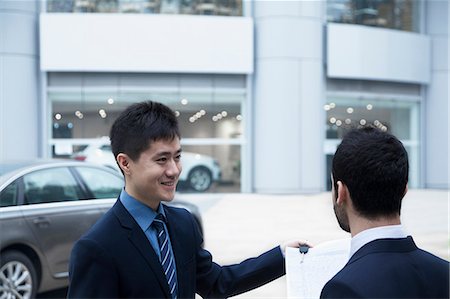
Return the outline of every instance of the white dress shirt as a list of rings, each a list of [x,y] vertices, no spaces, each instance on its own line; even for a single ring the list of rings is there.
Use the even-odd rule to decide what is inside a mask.
[[[350,256],[352,258],[353,254],[366,244],[370,242],[378,239],[395,238],[406,238],[408,235],[404,230],[401,224],[399,225],[393,225],[378,227],[370,229],[365,230],[361,232],[356,235],[351,239]]]

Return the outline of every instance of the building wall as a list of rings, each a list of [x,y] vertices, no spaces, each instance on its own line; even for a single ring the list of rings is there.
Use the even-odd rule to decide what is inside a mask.
[[[0,118],[1,122],[0,129],[0,161],[37,158],[39,154],[39,145],[43,141],[40,133],[42,128],[39,127],[40,105],[39,70],[38,65],[39,61],[38,44],[38,18],[39,6],[37,1],[0,1]]]
[[[246,58],[243,70],[236,67],[231,71],[203,70],[205,77],[215,72],[249,74],[254,70],[249,92],[252,103],[250,112],[252,121],[248,141],[252,143],[250,186],[247,190],[263,193],[282,193],[315,192],[323,190],[325,173],[323,144],[325,137],[323,105],[325,101],[324,53],[327,47],[324,43],[324,1],[255,1],[252,7],[255,41],[248,46],[254,48],[255,63]],[[50,131],[50,109],[45,108],[45,102],[40,99],[40,80],[45,80],[39,68],[38,33],[39,25],[37,15],[39,7],[38,1],[0,1],[0,160],[9,160],[19,158],[32,158],[44,155],[40,150],[47,142],[46,132]],[[428,188],[449,188],[449,182],[449,129],[448,120],[449,102],[448,31],[449,5],[448,0],[424,1],[425,15],[425,34],[431,41],[430,81],[412,81],[421,83],[424,91],[421,108],[424,112],[424,122],[420,124],[422,131],[423,185]],[[150,74],[155,70],[148,68],[140,71]],[[364,82],[370,90],[373,86],[368,80]],[[214,42],[206,46],[215,47]],[[83,49],[83,42],[77,46]],[[93,69],[89,71],[100,71],[103,69]],[[157,36],[165,36],[160,31]],[[189,48],[195,50],[194,44]],[[401,79],[398,84],[404,83]]]
[[[318,192],[324,189],[323,182],[324,170],[323,143],[325,132],[323,122],[324,115],[322,111],[324,86],[323,63],[323,1],[254,1],[255,37],[255,57],[253,131],[253,190],[259,193],[281,193]]]
[[[426,33],[430,36],[432,44],[431,67],[431,80],[429,85],[425,89],[425,136],[423,145],[425,152],[424,162],[425,172],[425,188],[449,188],[449,90],[449,86],[450,74],[448,61],[449,51],[449,0],[439,0],[437,1],[426,1],[426,7],[425,12],[426,22],[425,27]]]

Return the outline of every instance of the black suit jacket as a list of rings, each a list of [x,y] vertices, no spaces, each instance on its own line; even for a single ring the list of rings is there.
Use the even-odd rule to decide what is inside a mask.
[[[449,263],[444,260],[418,248],[411,237],[399,239],[381,239],[373,241],[365,245],[354,254],[344,268],[333,277],[324,287],[321,294],[321,298],[449,298]]]
[[[164,272],[156,254],[142,230],[119,200],[115,204],[75,245],[72,251],[69,269],[70,282],[68,298],[170,298],[169,290]],[[164,206],[168,229],[176,261],[178,289],[178,298],[194,298],[196,292],[204,298],[225,298],[257,287],[281,276],[285,273],[284,259],[278,246],[256,258],[246,260],[240,264],[222,267],[212,262],[211,254],[201,247],[203,240],[193,216],[186,210],[178,208]]]

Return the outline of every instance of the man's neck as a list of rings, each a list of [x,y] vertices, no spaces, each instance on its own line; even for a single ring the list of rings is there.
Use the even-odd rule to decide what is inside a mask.
[[[350,221],[350,226],[351,236],[353,237],[359,233],[365,230],[384,226],[397,225],[401,224],[400,217],[400,216],[383,217],[379,217],[374,219],[368,219],[360,216],[356,216],[351,218]]]

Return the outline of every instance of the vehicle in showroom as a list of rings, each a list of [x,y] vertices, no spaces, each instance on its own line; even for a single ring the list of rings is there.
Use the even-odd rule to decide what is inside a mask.
[[[221,180],[221,169],[219,163],[213,158],[207,155],[182,151],[181,159],[183,170],[180,175],[179,180],[179,184],[197,192],[203,192],[208,190],[214,182]],[[112,153],[110,144],[90,144],[83,150],[72,155],[75,160],[84,161],[104,165],[120,171]]]
[[[58,289],[68,285],[68,266],[70,253],[74,243],[114,204],[124,184],[122,175],[113,169],[96,164],[73,161],[52,161],[0,164],[0,298],[34,298],[37,293]],[[202,232],[202,222],[198,207],[190,203],[176,199],[168,205],[183,207],[192,213]]]

